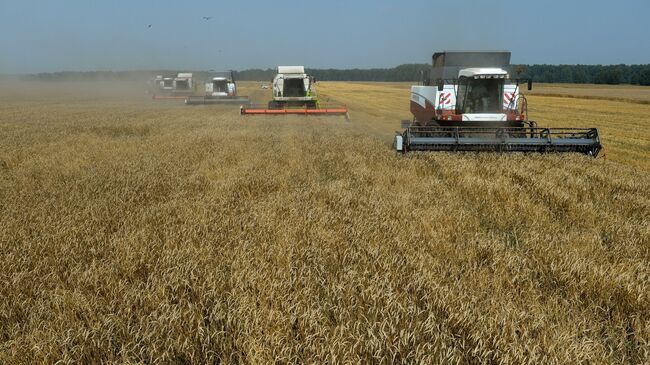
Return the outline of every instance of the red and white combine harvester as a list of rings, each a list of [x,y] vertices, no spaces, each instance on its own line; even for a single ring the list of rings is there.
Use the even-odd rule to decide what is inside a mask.
[[[511,79],[508,69],[510,65],[510,52],[498,51],[447,51],[433,54],[433,70],[422,80],[421,85],[411,87],[411,111],[414,117],[412,122],[403,122],[406,131],[396,134],[394,144],[397,151],[404,153],[411,151],[492,151],[515,152],[576,152],[596,156],[602,148],[597,128],[541,128],[528,118],[527,101],[520,91],[522,85],[532,90],[532,80]]]
[[[194,93],[195,87],[192,73],[179,73],[173,76],[169,76],[157,75],[152,81],[152,89],[151,91],[153,100],[164,100],[173,99],[171,100],[179,99],[183,100]]]
[[[290,114],[307,115],[343,115],[348,116],[348,107],[339,105],[324,105],[319,102],[313,90],[313,86],[315,82],[314,78],[305,73],[304,66],[278,66],[278,72],[272,82],[272,88],[273,96],[271,101],[266,105],[255,105],[243,106],[239,109],[242,115],[286,115]]]

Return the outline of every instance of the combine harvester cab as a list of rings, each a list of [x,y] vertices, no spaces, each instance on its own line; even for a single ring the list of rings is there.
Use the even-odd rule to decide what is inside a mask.
[[[278,72],[272,82],[273,99],[266,105],[255,105],[243,106],[239,109],[242,115],[287,115],[291,114],[302,115],[344,115],[348,119],[348,108],[343,105],[324,105],[320,103],[312,89],[315,82],[313,78],[305,73],[304,66],[278,66]]]
[[[202,96],[189,96],[185,99],[185,103],[188,105],[222,104],[250,104],[250,99],[246,96],[238,96],[236,84],[234,78],[234,74],[231,70],[230,72],[223,72],[212,74],[205,83],[205,94]]]
[[[192,73],[179,73],[174,76],[165,76],[159,75],[154,78],[154,90],[152,98],[155,100],[182,100],[193,94],[195,87]]]
[[[428,77],[423,78],[421,85],[412,86],[410,105],[414,118],[412,123],[407,123],[406,130],[395,135],[394,146],[398,152],[423,151],[485,151],[508,152],[578,152],[596,157],[602,147],[597,128],[539,128],[534,121],[528,120],[527,100],[520,92],[520,87],[525,84],[528,90],[532,89],[532,80],[511,79],[507,70],[510,66],[510,52],[458,52],[439,52],[433,55],[433,67]]]

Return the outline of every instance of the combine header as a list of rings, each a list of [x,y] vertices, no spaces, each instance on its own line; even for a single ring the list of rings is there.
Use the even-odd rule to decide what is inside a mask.
[[[174,76],[167,76],[167,77],[160,75],[156,76],[153,80],[153,85],[152,98],[155,100],[169,100],[184,99],[188,96],[194,94],[194,82],[192,73],[179,73]]]
[[[575,152],[596,156],[602,148],[597,128],[539,128],[534,121],[528,120],[527,100],[520,92],[520,85],[527,85],[528,90],[532,89],[532,80],[511,79],[507,69],[510,65],[510,52],[443,52],[433,54],[433,67],[429,76],[424,78],[421,85],[411,87],[411,111],[414,116],[413,123],[407,122],[406,130],[396,135],[394,146],[398,152],[421,151],[487,151],[510,152]]]
[[[321,105],[312,90],[312,86],[315,84],[315,80],[310,76],[306,74],[303,66],[278,66],[278,73],[272,81],[272,85],[273,99],[266,105],[256,105],[242,106],[239,112],[243,115],[286,115],[290,114],[303,115],[343,115],[348,116],[348,109],[346,106],[332,105]]]
[[[222,72],[213,74],[207,82],[205,82],[205,94],[202,96],[189,96],[185,99],[185,103],[188,105],[222,104],[250,104],[250,99],[246,96],[238,96],[237,92],[237,88],[232,70],[231,72]]]
[[[410,126],[402,133],[397,135],[395,145],[397,150],[401,152],[414,151],[485,151],[508,152],[575,152],[587,154],[595,157],[601,148],[597,129],[559,128],[555,129],[531,127],[518,128],[500,127],[432,127]]]

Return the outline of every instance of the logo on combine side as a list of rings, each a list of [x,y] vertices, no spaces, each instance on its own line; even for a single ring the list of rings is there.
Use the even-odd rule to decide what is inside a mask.
[[[512,102],[514,104],[513,100],[515,95],[515,94],[511,92],[508,92],[504,93],[504,98],[503,100],[504,106],[509,107],[510,107]]]
[[[450,93],[441,93],[439,99],[439,104],[442,105],[447,105],[451,104],[452,94]]]

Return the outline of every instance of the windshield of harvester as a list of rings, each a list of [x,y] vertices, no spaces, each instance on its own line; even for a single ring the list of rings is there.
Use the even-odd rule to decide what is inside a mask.
[[[457,105],[460,113],[502,113],[502,98],[504,87],[504,80],[496,78],[475,79],[473,78],[461,78],[458,93],[458,101]]]
[[[303,78],[289,78],[284,80],[283,93],[283,97],[302,97],[306,96],[305,86],[304,83]]]
[[[228,92],[227,83],[227,81],[225,80],[216,80],[214,81],[213,82],[213,92],[224,92],[224,93]]]

